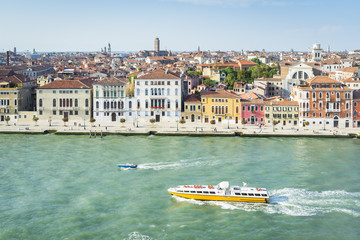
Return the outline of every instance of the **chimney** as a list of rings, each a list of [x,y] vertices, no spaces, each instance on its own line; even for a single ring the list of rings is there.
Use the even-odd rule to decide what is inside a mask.
[[[6,57],[7,61],[6,59],[6,65],[9,66],[10,64],[9,65],[10,61],[10,53],[8,50],[6,53]]]

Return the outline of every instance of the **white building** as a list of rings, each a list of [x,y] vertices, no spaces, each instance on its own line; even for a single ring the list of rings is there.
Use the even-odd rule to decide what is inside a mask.
[[[93,84],[93,115],[97,122],[119,122],[122,117],[126,121],[133,121],[135,114],[135,106],[133,105],[134,99],[133,97],[129,97],[126,90],[128,83],[127,79],[120,79],[113,77],[109,77],[111,78],[106,78]]]
[[[137,117],[142,120],[147,121],[154,119],[158,122],[169,122],[178,120],[181,116],[183,91],[182,90],[182,78],[174,73],[160,69],[159,69],[143,75],[135,79],[135,89],[134,93],[136,101],[135,105],[137,112]]]

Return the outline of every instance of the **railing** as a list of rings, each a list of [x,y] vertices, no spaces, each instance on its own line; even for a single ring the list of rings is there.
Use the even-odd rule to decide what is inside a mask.
[[[324,111],[329,112],[337,112],[337,113],[342,111],[339,109],[327,109]]]

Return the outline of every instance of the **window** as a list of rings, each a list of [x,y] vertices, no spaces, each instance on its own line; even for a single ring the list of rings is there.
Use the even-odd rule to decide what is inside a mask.
[[[132,103],[133,102],[129,101],[129,109],[133,108],[132,107]]]
[[[43,113],[44,112],[40,110],[39,113],[39,115],[42,115]]]
[[[42,107],[43,105],[43,103],[42,99],[39,99],[39,107]]]
[[[53,94],[57,93],[56,92],[56,90],[53,90]]]
[[[56,111],[57,110],[53,111],[53,115],[56,115]]]
[[[175,89],[175,96],[178,96],[178,89]]]
[[[85,99],[85,107],[89,107],[89,99]]]
[[[140,90],[141,89],[137,88],[137,93],[138,97],[140,94]]]
[[[56,99],[53,99],[53,107],[56,107]]]
[[[98,101],[96,102],[96,108],[99,108],[99,102]],[[75,99],[76,100],[76,99]],[[76,101],[75,101],[76,102]]]
[[[145,91],[145,95],[148,96],[148,89],[146,87]]]
[[[89,115],[89,111],[85,111],[85,115]]]

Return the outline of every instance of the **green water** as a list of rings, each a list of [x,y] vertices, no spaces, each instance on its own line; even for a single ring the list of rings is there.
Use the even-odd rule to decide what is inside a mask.
[[[360,140],[356,139],[257,138],[140,137],[109,136],[104,138],[90,139],[86,136],[24,135],[0,135],[0,239],[360,239]],[[167,188],[183,184],[215,184],[225,180],[229,180],[231,185],[241,185],[243,181],[254,187],[265,187],[271,192],[270,204],[204,202],[173,197],[167,193]],[[117,168],[117,163],[138,163],[140,168],[134,170],[121,170]]]

